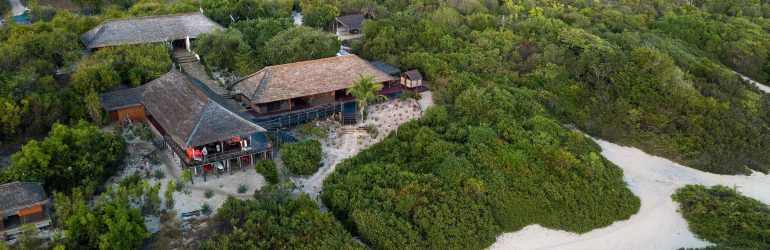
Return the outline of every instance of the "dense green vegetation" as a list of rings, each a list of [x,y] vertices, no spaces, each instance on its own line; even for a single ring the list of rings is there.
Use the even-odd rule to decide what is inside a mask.
[[[277,168],[275,162],[272,160],[258,160],[255,164],[255,168],[256,172],[263,176],[267,182],[271,184],[275,184],[279,182]]]
[[[350,235],[338,221],[330,214],[319,211],[316,202],[304,193],[297,197],[291,197],[287,190],[271,187],[266,187],[255,194],[255,199],[246,201],[230,197],[218,211],[213,220],[213,228],[215,232],[212,238],[202,244],[201,249],[347,249],[363,249],[356,244]]]
[[[311,175],[315,173],[322,164],[321,162],[322,154],[321,143],[316,140],[305,140],[305,141],[285,143],[280,150],[281,157],[286,167],[292,174],[299,175]]]
[[[84,122],[71,127],[59,124],[55,124],[46,138],[41,141],[31,140],[22,147],[21,151],[12,155],[10,165],[0,173],[0,182],[23,181],[43,182],[47,191],[69,192],[71,188],[86,186],[94,187],[100,184],[116,171],[123,158],[127,148],[126,142],[121,136],[110,133],[102,132],[98,127]]]
[[[688,185],[680,189],[671,197],[680,204],[680,211],[688,221],[690,230],[699,237],[721,246],[754,249],[770,249],[770,206],[748,197],[743,196],[734,189],[723,186],[706,187],[699,185]]]
[[[144,240],[150,237],[139,209],[131,208],[131,199],[138,199],[145,196],[157,195],[157,193],[133,192],[125,187],[114,188],[110,187],[102,194],[93,206],[89,206],[87,197],[89,193],[79,188],[74,188],[70,197],[60,193],[54,193],[54,204],[57,214],[57,221],[64,231],[64,238],[55,244],[64,246],[68,249],[138,249]],[[146,198],[142,200],[150,200]]]
[[[339,164],[334,172],[326,179],[322,196],[324,202],[342,222],[365,242],[375,248],[391,249],[398,248],[475,249],[487,247],[498,233],[517,230],[532,223],[577,232],[585,232],[629,217],[639,209],[639,200],[626,188],[619,168],[599,155],[600,147],[580,133],[568,130],[555,121],[544,116],[546,110],[523,91],[510,92],[505,90],[470,87],[459,95],[455,104],[429,109],[423,118],[401,125],[397,134],[392,134],[382,142]]]
[[[692,167],[710,172],[731,174],[748,173],[750,169],[767,172],[770,165],[770,156],[764,152],[770,147],[770,97],[759,94],[755,88],[741,82],[723,63],[760,80],[767,69],[753,63],[766,61],[766,30],[770,25],[760,20],[726,16],[717,17],[736,24],[728,25],[723,22],[690,20],[679,22],[669,20],[697,15],[712,16],[673,2],[609,2],[601,4],[571,2],[567,4],[543,4],[539,1],[512,1],[500,5],[486,1],[465,4],[451,3],[436,5],[414,3],[406,6],[392,1],[384,1],[376,14],[379,19],[363,22],[363,32],[367,35],[353,44],[355,52],[368,58],[382,60],[406,68],[418,68],[433,82],[439,102],[451,103],[464,85],[534,90],[533,96],[563,123],[573,124],[587,133],[620,143],[632,145]],[[694,34],[702,34],[701,30],[687,31],[689,23],[696,22],[711,29],[725,30],[713,41],[729,45],[713,48],[687,42],[704,42],[702,38],[687,38]]]
[[[340,48],[340,42],[334,34],[327,33],[320,30],[301,26],[299,27],[294,27],[279,33],[265,44],[265,56],[269,65],[283,64],[301,61],[317,59],[335,56]]]

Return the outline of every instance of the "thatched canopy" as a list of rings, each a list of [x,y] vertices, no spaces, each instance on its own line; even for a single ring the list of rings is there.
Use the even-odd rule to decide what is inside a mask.
[[[182,39],[187,37],[194,38],[198,37],[200,34],[224,29],[222,26],[208,18],[201,13],[189,13],[155,16],[113,19],[105,21],[96,27],[83,34],[80,39],[83,44],[89,49],[124,44],[136,44],[160,42]]]
[[[47,203],[49,200],[41,183],[33,182],[14,182],[0,185],[0,214],[13,213],[21,209],[27,208]]]
[[[335,18],[335,21],[339,23],[349,29],[353,29],[360,30],[362,21],[366,18],[363,14],[355,14],[357,15],[340,16]]]
[[[359,77],[371,75],[375,82],[383,82],[395,80],[394,77],[378,69],[365,60],[351,54],[347,55],[266,67],[234,84],[234,87],[255,104],[260,104],[299,97],[315,95],[349,88]]]
[[[265,131],[263,128],[253,123],[246,118],[231,110],[214,100],[215,94],[192,81],[190,77],[176,70],[173,70],[147,84],[142,99],[142,103],[146,109],[164,129],[177,144],[184,148],[190,146],[198,146],[228,139],[236,136],[247,135]]]

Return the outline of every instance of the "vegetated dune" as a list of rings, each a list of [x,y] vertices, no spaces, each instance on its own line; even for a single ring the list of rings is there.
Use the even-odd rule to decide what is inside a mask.
[[[770,176],[756,172],[749,176],[734,176],[711,174],[683,166],[667,159],[650,155],[636,148],[622,146],[598,139],[594,139],[602,148],[602,155],[624,170],[624,179],[631,189],[641,200],[641,207],[639,212],[628,220],[617,222],[608,227],[594,230],[581,235],[558,230],[547,229],[538,225],[530,225],[519,231],[498,236],[498,241],[490,248],[495,249],[539,249],[543,248],[554,249],[670,249],[707,246],[711,243],[696,238],[688,229],[686,220],[677,211],[677,204],[670,198],[676,189],[689,184],[699,184],[710,186],[719,184],[734,187],[743,194],[765,203],[770,203]]]

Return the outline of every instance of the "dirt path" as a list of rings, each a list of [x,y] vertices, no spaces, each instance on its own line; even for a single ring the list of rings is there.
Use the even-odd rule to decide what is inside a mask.
[[[739,192],[765,203],[770,203],[770,175],[755,173],[750,176],[734,176],[711,174],[683,166],[667,159],[650,155],[636,148],[626,147],[601,140],[594,139],[602,148],[602,155],[624,170],[624,180],[632,191],[641,199],[640,211],[627,220],[617,222],[607,227],[594,230],[584,234],[571,233],[560,230],[548,229],[538,225],[530,225],[519,231],[498,236],[497,241],[491,248],[496,249],[668,249],[705,247],[712,244],[695,237],[688,229],[686,221],[677,211],[678,205],[670,198],[676,189],[688,184],[700,184],[708,186],[723,185],[737,188]]]

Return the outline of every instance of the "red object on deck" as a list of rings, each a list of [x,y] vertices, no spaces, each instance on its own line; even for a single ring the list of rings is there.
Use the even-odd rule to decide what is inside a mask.
[[[206,172],[212,172],[213,170],[213,166],[211,164],[207,164],[203,166],[203,170]]]
[[[191,147],[187,147],[185,151],[188,158],[198,157],[202,157],[203,155],[204,154],[200,151],[195,150]]]
[[[242,156],[242,160],[246,166],[247,165],[250,164],[249,160],[249,156]]]

